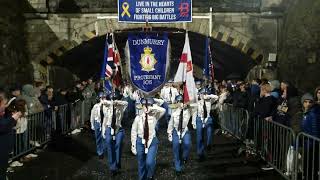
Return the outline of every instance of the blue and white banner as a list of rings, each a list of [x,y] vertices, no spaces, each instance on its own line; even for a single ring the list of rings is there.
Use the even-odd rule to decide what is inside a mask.
[[[192,22],[192,0],[118,0],[118,18],[119,22],[136,22],[134,23],[143,22],[159,23],[180,22]]]
[[[167,32],[161,35],[154,33],[141,33],[135,34],[129,33],[128,37],[127,46],[127,55],[126,55],[129,60],[128,67],[129,71],[130,79],[134,87],[142,91],[145,95],[149,95],[156,91],[160,89],[165,82],[168,67],[169,53],[169,49],[170,47]]]

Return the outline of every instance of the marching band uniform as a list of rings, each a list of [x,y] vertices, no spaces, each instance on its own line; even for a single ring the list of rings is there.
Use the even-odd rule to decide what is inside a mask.
[[[107,115],[107,107],[104,105],[107,103],[106,98],[106,94],[100,92],[99,95],[100,102],[94,105],[91,111],[91,115],[90,119],[91,125],[91,129],[95,131],[96,146],[96,150],[99,157],[101,160],[103,157],[103,156],[105,149],[105,143],[103,139],[102,130],[102,125]]]
[[[142,98],[140,93],[139,90],[136,90],[132,93],[131,98],[132,99],[133,99],[135,103],[135,112],[136,116],[142,113],[141,108],[138,107],[142,104],[140,102],[141,98]]]
[[[109,99],[106,104],[107,110],[107,114],[106,119],[103,123],[103,136],[105,139],[106,146],[108,159],[109,168],[111,172],[112,176],[113,175],[121,168],[121,162],[122,144],[124,136],[124,130],[122,126],[121,120],[122,122],[123,115],[128,105],[128,102],[119,100],[120,98],[119,96],[110,94],[108,99]]]
[[[159,140],[156,136],[156,132],[155,128],[158,120],[164,115],[165,109],[156,105],[153,98],[141,99],[141,102],[144,108],[141,114],[137,115],[132,125],[131,134],[131,141],[132,145],[131,149],[132,153],[137,155],[138,165],[138,171],[139,179],[142,180],[148,179],[152,179],[154,174],[156,163],[156,155],[158,147]]]
[[[167,123],[170,119],[171,113],[172,113],[170,108],[169,105],[173,103],[175,103],[175,97],[179,95],[179,94],[178,90],[174,87],[172,85],[173,81],[171,80],[169,80],[168,85],[163,87],[160,93],[160,97],[166,102],[163,105],[163,106],[166,110],[165,118],[167,121]]]
[[[196,87],[195,91],[196,90],[195,94],[196,93],[199,97],[199,92],[201,88],[201,81],[197,80],[199,81],[195,81]],[[192,118],[192,122],[196,122],[197,116],[197,111],[193,111]]]
[[[128,84],[123,88],[123,90],[122,95],[123,93],[123,99],[128,102],[128,107],[127,107],[125,112],[124,114],[124,118],[127,119],[131,119],[132,116],[136,114],[134,114],[135,108],[135,104],[133,99],[131,99],[133,93],[132,86]]]
[[[200,93],[197,110],[197,118],[193,120],[192,125],[193,123],[193,128],[196,129],[197,139],[197,153],[201,161],[202,160],[204,159],[204,147],[205,149],[204,140],[204,133],[206,133],[206,138],[207,136],[206,143],[206,147],[210,148],[212,143],[213,118],[210,116],[210,112],[212,104],[212,103],[218,100],[218,96],[214,95],[211,95],[207,94],[207,90],[206,88],[202,88],[199,92]]]
[[[173,147],[174,159],[174,163],[176,172],[179,176],[182,170],[182,164],[187,162],[190,153],[191,145],[191,136],[187,126],[189,122],[192,112],[191,113],[192,110],[190,106],[189,107],[185,105],[182,104],[183,100],[183,96],[179,94],[176,98],[176,102],[180,102],[176,104],[175,103],[175,107],[172,106],[172,115],[169,122],[167,132],[169,141],[172,142]]]

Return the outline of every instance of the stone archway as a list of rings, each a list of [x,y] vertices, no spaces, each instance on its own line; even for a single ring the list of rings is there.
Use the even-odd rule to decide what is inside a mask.
[[[31,46],[30,52],[35,55],[31,59],[36,62],[49,65],[58,60],[60,56],[66,53],[70,50],[80,45],[84,42],[87,42],[95,38],[97,34],[105,34],[109,31],[114,30],[120,30],[136,28],[141,28],[144,24],[126,24],[118,23],[116,19],[97,19],[97,14],[48,14],[47,20],[33,20],[27,21],[28,27],[33,27],[29,30],[29,34],[35,33],[43,37],[40,41],[45,41],[47,34],[51,35],[53,38],[46,43],[38,43],[41,44],[48,44],[41,47],[34,47],[37,45],[32,43],[35,38],[34,37],[29,39],[28,43],[32,44]],[[215,14],[214,16],[212,32],[212,38],[223,42],[239,50],[243,53],[249,55],[258,64],[263,61],[269,52],[259,47],[260,46],[253,42],[257,42],[254,36],[249,36],[246,29],[237,28],[237,24],[248,21],[249,16],[242,14],[231,14],[227,16],[224,13],[222,21],[219,14]],[[153,27],[163,27],[184,29],[185,28],[189,30],[206,36],[209,34],[208,19],[194,19],[192,23],[186,24],[152,24]],[[32,29],[38,29],[38,26],[46,26],[46,30],[41,30],[44,32],[33,32]],[[115,16],[115,14],[108,14],[111,16]],[[229,21],[231,19],[229,24],[224,23]]]

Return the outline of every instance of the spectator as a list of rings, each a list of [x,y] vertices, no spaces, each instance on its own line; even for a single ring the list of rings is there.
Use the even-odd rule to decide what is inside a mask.
[[[302,121],[302,128],[303,132],[317,138],[320,138],[320,110],[319,105],[315,104],[314,99],[312,95],[308,93],[307,93],[302,96],[301,101],[303,105],[303,109],[304,113]],[[313,139],[306,138],[304,141],[304,146],[303,144],[304,151],[303,155],[304,169],[304,175],[308,174],[306,175],[308,176],[303,178],[307,179],[318,179],[318,175],[319,176],[317,171],[319,166],[319,142],[315,141],[311,140]],[[312,171],[316,170],[316,172]],[[311,153],[306,153],[309,152]]]
[[[68,90],[65,88],[62,89],[56,94],[55,99],[55,105],[58,106],[68,104],[67,98]]]
[[[277,99],[281,98],[280,97],[280,92],[281,94],[280,89],[280,82],[277,80],[272,80],[274,81],[270,81],[271,89],[272,93],[271,91],[271,95]]]
[[[18,85],[13,85],[10,89],[10,100],[14,98],[14,99],[21,96],[21,87]]]
[[[315,91],[314,95],[315,101],[316,104],[320,105],[320,86],[318,86]]]
[[[320,138],[320,110],[319,105],[318,105],[314,103],[314,99],[312,95],[308,93],[307,93],[302,96],[301,101],[303,108],[304,116],[303,114],[302,128],[303,132],[304,132],[315,137]]]
[[[35,96],[39,98],[43,93],[43,92],[45,89],[45,87],[44,82],[40,81],[36,81],[34,84],[34,86]]]
[[[260,98],[256,103],[254,110],[254,112],[255,116],[261,118],[259,119],[254,119],[254,121],[259,121],[258,126],[259,124],[257,131],[258,137],[263,135],[262,134],[267,130],[262,127],[262,121],[266,120],[267,121],[272,121],[274,116],[276,112],[277,104],[277,100],[272,96],[271,95],[271,87],[269,83],[265,83],[267,84],[261,84],[260,91]],[[260,148],[262,143],[271,142],[266,139],[261,140],[260,138],[257,143]],[[272,167],[267,164],[267,165],[262,167],[263,170],[269,170],[273,169]],[[269,157],[270,157],[270,148],[266,148],[268,149],[264,149]],[[271,159],[267,159],[268,161]]]
[[[28,114],[32,114],[40,112],[42,112],[44,108],[43,107],[38,98],[37,96],[36,98],[36,93],[33,86],[29,84],[25,85],[24,85],[22,89],[22,94],[21,98],[25,100],[27,105]]]
[[[220,96],[219,94],[219,99],[217,104],[217,108],[221,111],[222,109],[222,105],[227,102],[224,101],[226,101],[229,95],[229,93],[226,86],[222,85],[220,85],[219,88]]]
[[[260,97],[260,82],[262,82],[258,79],[254,79],[256,80],[252,80],[250,87],[250,93],[249,102],[249,106],[248,108],[250,112],[254,112],[255,106]]]
[[[242,108],[247,109],[248,107],[249,100],[248,99],[249,97],[248,92],[246,88],[246,84],[243,82],[242,82],[238,84],[239,88],[234,94],[233,98],[233,102],[234,106]]]
[[[82,82],[84,88],[82,92],[83,97],[87,100],[95,99],[96,97],[96,96],[94,88],[95,84],[92,81],[92,79],[89,79],[85,84],[83,80],[83,84]]]
[[[56,104],[55,100],[53,87],[49,86],[47,86],[45,92],[45,94],[42,94],[39,99],[44,108],[45,111],[48,112],[52,110],[57,110]]]
[[[0,90],[0,148],[0,178],[1,180],[5,180],[6,178],[6,173],[8,165],[9,155],[13,147],[13,128],[15,125],[17,120],[21,117],[23,113],[19,111],[15,111],[10,113],[7,110],[7,104],[8,100],[6,94],[3,90]]]
[[[271,88],[270,84],[262,84],[260,90],[260,98],[257,103],[254,111],[256,116],[258,116],[261,118],[268,120],[272,120],[272,118],[275,114],[277,105],[276,99],[270,94],[271,92]]]
[[[291,83],[287,82],[281,82],[281,96],[279,97],[277,111],[275,118],[275,121],[282,124],[286,126],[291,126],[291,124],[290,120],[292,120],[292,117],[298,113],[301,108],[297,90]]]
[[[82,92],[84,88],[80,82],[77,82],[76,85],[75,89],[74,87],[73,90],[69,92],[67,96],[67,100],[72,103],[80,100],[84,100],[84,98],[82,94]]]

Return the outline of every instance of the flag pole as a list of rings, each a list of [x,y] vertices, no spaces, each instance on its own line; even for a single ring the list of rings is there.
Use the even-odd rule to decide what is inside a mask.
[[[102,84],[103,92],[106,93],[106,84],[105,86],[106,76],[105,72],[106,70],[107,60],[106,60],[108,53],[108,33],[106,34],[105,45],[104,56],[102,68],[100,80]]]

